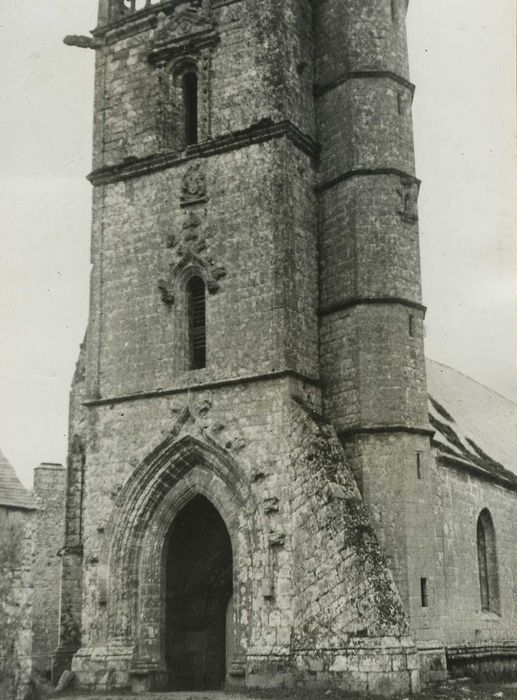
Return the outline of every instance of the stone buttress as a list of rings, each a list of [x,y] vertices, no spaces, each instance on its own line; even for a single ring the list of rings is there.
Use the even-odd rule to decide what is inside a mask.
[[[418,509],[426,538],[428,510],[412,484],[417,468],[427,469],[429,442],[425,399],[416,200],[410,113],[412,90],[407,78],[403,1],[222,0],[147,2],[102,0],[94,38],[68,37],[67,43],[96,49],[91,303],[87,337],[72,394],[59,656],[60,669],[70,660],[81,685],[92,688],[201,688],[311,684],[390,695],[419,688],[418,654],[408,632],[418,618],[415,579],[433,579],[421,554],[408,561],[421,545],[409,526]],[[174,626],[174,556],[189,539],[174,539],[190,506],[216,510],[231,543],[231,590],[224,599],[223,678],[204,644],[220,633],[199,614],[195,628]],[[200,672],[182,684],[177,639],[187,639]],[[228,561],[216,587],[228,576]]]

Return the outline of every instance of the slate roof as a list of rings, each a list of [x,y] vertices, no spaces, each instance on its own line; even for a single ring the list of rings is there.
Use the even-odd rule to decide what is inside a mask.
[[[0,450],[0,506],[8,506],[12,508],[31,509],[35,508],[34,500],[28,490],[22,485],[13,468]]]
[[[451,368],[432,360],[427,360],[427,373],[429,400],[429,410],[431,426],[436,431],[433,441],[442,462],[453,461],[489,478],[517,489],[517,404],[470,378]]]

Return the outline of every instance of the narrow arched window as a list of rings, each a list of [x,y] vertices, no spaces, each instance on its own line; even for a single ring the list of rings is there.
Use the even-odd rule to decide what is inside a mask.
[[[481,610],[499,613],[500,609],[499,579],[496,546],[495,530],[490,512],[484,508],[479,517],[477,523],[477,547],[481,605]]]
[[[182,92],[184,116],[184,123],[185,143],[187,146],[198,142],[198,78],[195,70],[189,69],[184,72],[182,78]]]
[[[189,279],[187,286],[189,337],[189,359],[190,369],[200,369],[206,367],[206,293],[204,281],[200,277],[196,276]]]

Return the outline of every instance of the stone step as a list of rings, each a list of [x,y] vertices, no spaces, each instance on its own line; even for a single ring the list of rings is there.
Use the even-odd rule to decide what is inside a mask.
[[[56,696],[60,700],[130,700],[130,698],[138,698],[138,700],[250,700],[249,696],[240,694],[211,691],[197,691],[137,693],[139,694],[113,692],[103,693],[91,693],[67,691],[65,694]],[[260,700],[260,698],[254,698],[254,700]]]

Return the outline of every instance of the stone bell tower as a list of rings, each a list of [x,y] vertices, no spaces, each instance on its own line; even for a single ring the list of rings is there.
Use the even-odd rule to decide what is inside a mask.
[[[429,452],[416,205],[418,182],[414,176],[411,122],[412,85],[408,82],[404,23],[407,0],[146,0],[100,0],[99,23],[91,38],[69,36],[66,43],[95,49],[97,57],[94,135],[92,261],[90,319],[72,390],[59,654],[56,669],[70,663],[82,686],[191,689],[312,683],[389,695],[419,687],[418,654],[409,632],[419,628],[414,581],[433,576],[425,568],[432,557],[426,513],[433,500],[415,492],[416,469],[425,471]],[[422,524],[418,536],[408,527],[417,507]]]

